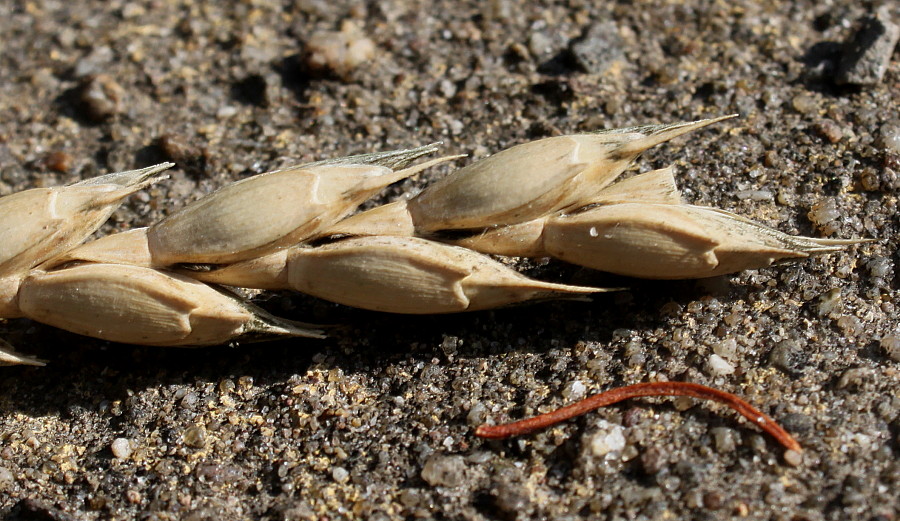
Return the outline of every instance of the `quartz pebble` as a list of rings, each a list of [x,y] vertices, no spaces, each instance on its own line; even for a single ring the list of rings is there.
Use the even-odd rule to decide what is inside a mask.
[[[590,443],[591,451],[595,456],[602,457],[610,453],[617,453],[622,451],[626,445],[623,428],[619,425],[612,424],[604,420],[598,423],[599,430],[592,435],[589,442]]]
[[[735,371],[735,367],[723,358],[716,354],[709,355],[708,363],[710,371],[713,376],[723,376],[733,374]]]
[[[439,486],[452,488],[457,487],[463,484],[465,477],[465,459],[461,456],[456,456],[440,455],[436,454],[429,457],[425,464],[421,473],[422,479],[433,486]]]
[[[111,450],[114,456],[118,459],[126,459],[130,457],[133,450],[132,445],[130,440],[126,438],[117,438],[112,442],[111,446]]]

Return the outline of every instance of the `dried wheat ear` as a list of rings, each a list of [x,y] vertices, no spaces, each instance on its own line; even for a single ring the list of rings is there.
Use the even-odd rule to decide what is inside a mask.
[[[727,212],[683,203],[670,167],[616,181],[645,149],[732,116],[692,122],[627,128],[548,138],[515,146],[450,173],[413,197],[351,215],[382,188],[460,155],[413,163],[438,149],[438,144],[400,151],[352,156],[273,171],[238,181],[183,207],[152,226],[127,231],[82,244],[130,194],[163,179],[169,164],[102,176],[65,187],[28,190],[0,198],[0,318],[25,317],[77,333],[111,341],[144,345],[199,346],[286,336],[323,337],[319,327],[274,317],[221,286],[294,290],[355,307],[397,313],[445,313],[480,310],[545,299],[572,298],[612,290],[532,280],[486,255],[552,257],[591,268],[636,277],[663,279],[708,277],[839,250],[862,240],[838,240],[791,236]],[[0,363],[41,363],[0,344]]]

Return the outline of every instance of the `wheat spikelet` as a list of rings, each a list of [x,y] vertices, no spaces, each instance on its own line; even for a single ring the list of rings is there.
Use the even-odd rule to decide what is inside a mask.
[[[265,289],[291,289],[350,306],[397,313],[445,313],[480,310],[550,298],[577,298],[609,290],[532,280],[485,255],[549,256],[595,269],[644,278],[697,278],[768,266],[775,262],[837,251],[860,240],[832,240],[791,236],[728,212],[683,203],[671,167],[616,181],[623,171],[647,148],[732,116],[672,125],[653,125],[550,138],[512,147],[447,175],[410,199],[387,204],[347,217],[385,186],[460,155],[411,164],[437,149],[437,144],[406,150],[337,158],[261,174],[223,187],[153,224],[80,245],[128,195],[160,179],[157,174],[171,164],[103,176],[62,188],[31,190],[0,198],[0,257],[0,318],[26,317],[81,334],[117,342],[169,346],[216,345],[239,339],[263,339],[275,336],[322,337],[314,326],[276,318],[217,285]],[[1,344],[0,363],[41,363]]]

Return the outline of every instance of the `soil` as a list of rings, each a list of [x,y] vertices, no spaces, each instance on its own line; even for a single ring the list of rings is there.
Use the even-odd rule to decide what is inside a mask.
[[[0,370],[0,515],[10,519],[662,519],[891,520],[900,516],[900,346],[897,199],[900,192],[900,62],[890,38],[900,11],[895,3],[867,1],[723,2],[461,1],[301,2],[85,1],[38,0],[0,3],[0,195],[171,160],[177,163],[170,179],[130,199],[98,233],[102,235],[148,224],[226,183],[290,164],[442,141],[445,153],[469,153],[457,166],[527,140],[595,129],[680,121],[738,112],[740,116],[648,151],[635,165],[638,172],[673,164],[686,200],[732,211],[796,235],[876,239],[840,253],[714,279],[668,282],[624,279],[545,260],[515,262],[522,271],[544,280],[631,288],[584,302],[559,302],[451,316],[398,316],[360,311],[293,294],[263,294],[258,303],[286,318],[348,326],[328,340],[300,340],[188,350],[125,346],[84,338],[25,320],[0,321],[0,335],[22,351],[50,361],[44,368],[11,367]],[[636,399],[512,441],[483,441],[473,436],[474,425],[526,417],[617,385],[663,379],[698,382],[738,394],[778,420],[805,447],[799,464],[768,437],[721,406],[671,399]],[[370,206],[412,193],[451,170],[445,165],[385,190]],[[877,40],[870,54],[844,43]]]

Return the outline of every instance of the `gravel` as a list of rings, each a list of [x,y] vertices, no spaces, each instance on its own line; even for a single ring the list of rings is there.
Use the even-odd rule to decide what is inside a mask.
[[[586,302],[560,302],[456,316],[403,317],[366,312],[289,294],[264,295],[257,302],[275,314],[310,322],[346,325],[331,338],[188,350],[124,346],[83,338],[24,320],[0,321],[0,338],[51,363],[43,368],[13,367],[0,370],[0,516],[12,519],[558,519],[704,519],[742,515],[750,519],[895,520],[900,514],[896,491],[900,477],[900,361],[898,357],[898,123],[896,51],[883,42],[866,82],[839,86],[834,79],[845,48],[873,17],[888,27],[900,14],[894,4],[873,1],[795,2],[774,7],[753,1],[628,3],[473,1],[300,2],[61,2],[42,0],[0,6],[0,195],[176,159],[172,178],[129,200],[99,234],[144,226],[226,183],[295,163],[444,141],[442,152],[479,158],[511,145],[551,135],[737,113],[742,116],[651,150],[635,166],[642,172],[671,164],[687,201],[723,208],[794,234],[876,240],[839,253],[705,281],[636,281],[540,260],[512,263],[542,280],[631,288]],[[737,393],[776,419],[801,441],[803,454],[784,454],[776,444],[721,406],[674,399],[632,400],[520,439],[487,442],[473,437],[474,425],[535,415],[610,387],[650,380],[687,380]],[[450,171],[443,165],[388,189],[371,205],[413,193]]]

